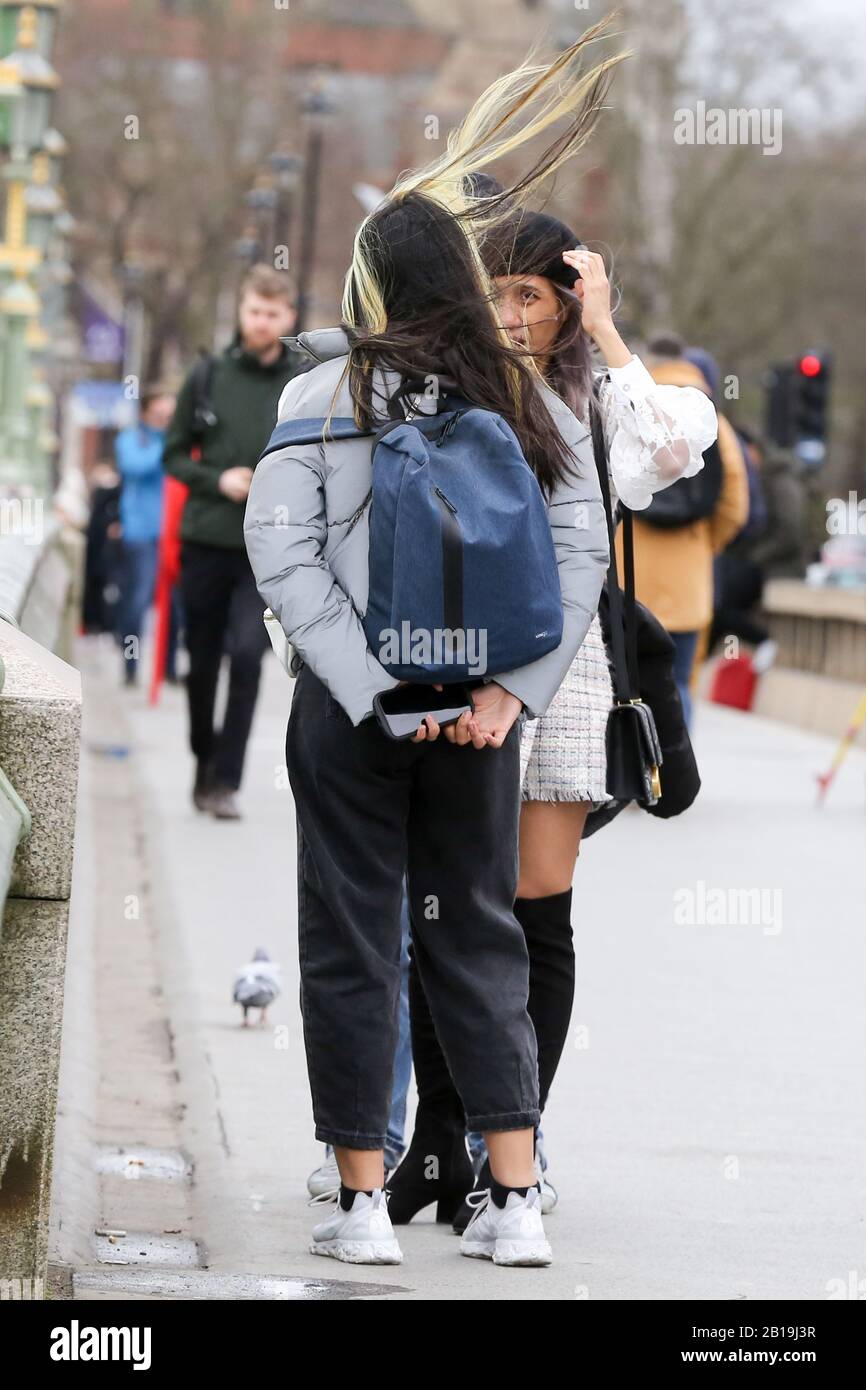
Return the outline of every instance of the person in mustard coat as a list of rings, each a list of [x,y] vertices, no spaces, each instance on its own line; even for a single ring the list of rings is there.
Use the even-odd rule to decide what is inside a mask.
[[[741,448],[731,424],[720,413],[718,417],[718,443],[724,477],[716,508],[710,516],[678,528],[659,528],[634,515],[635,586],[637,598],[656,615],[673,637],[676,649],[675,674],[687,722],[691,722],[691,700],[689,684],[700,637],[711,621],[713,609],[713,561],[745,524],[748,514],[748,479]],[[657,384],[694,385],[712,396],[710,384],[697,366],[684,358],[661,361],[650,370]],[[617,538],[617,554],[622,574],[622,533]]]

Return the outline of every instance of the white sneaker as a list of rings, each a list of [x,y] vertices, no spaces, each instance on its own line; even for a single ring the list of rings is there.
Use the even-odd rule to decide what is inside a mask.
[[[546,1171],[542,1166],[541,1156],[537,1152],[535,1162],[536,1176],[541,1188],[541,1210],[543,1215],[548,1215],[554,1209],[558,1202],[558,1193],[551,1181],[546,1175]]]
[[[373,1190],[372,1197],[363,1192],[356,1193],[351,1210],[345,1210],[338,1201],[333,1214],[313,1228],[310,1253],[331,1257],[346,1262],[364,1264],[400,1264],[403,1257],[388,1214],[385,1195],[381,1188]]]
[[[470,1257],[491,1259],[495,1264],[514,1266],[546,1266],[552,1262],[552,1252],[544,1233],[540,1192],[534,1187],[529,1189],[525,1198],[514,1192],[509,1192],[504,1209],[493,1204],[489,1188],[467,1195],[467,1202],[478,1209],[461,1237],[461,1253]]]
[[[326,1146],[326,1152],[325,1161],[308,1176],[307,1183],[307,1189],[312,1197],[318,1197],[338,1193],[340,1188],[340,1176],[333,1148]]]
[[[752,653],[752,666],[756,674],[765,674],[775,662],[778,654],[778,644],[775,640],[767,638],[756,646]]]

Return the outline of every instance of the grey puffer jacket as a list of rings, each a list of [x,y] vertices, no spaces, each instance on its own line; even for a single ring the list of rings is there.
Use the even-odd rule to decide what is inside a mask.
[[[244,516],[244,539],[259,593],[281,624],[289,642],[357,725],[372,712],[373,696],[398,684],[371,652],[361,623],[368,599],[369,508],[363,506],[372,482],[371,439],[359,438],[284,447],[264,457],[255,470]],[[596,609],[609,558],[605,517],[589,433],[555,393],[543,386],[543,398],[575,457],[574,475],[553,493],[548,510],[558,564],[564,614],[563,640],[555,650],[516,670],[490,675],[522,701],[529,719],[542,714],[550,704],[585,636]],[[295,343],[321,364],[288,382],[280,397],[277,420],[353,415],[353,404],[345,376],[348,342],[341,328],[302,333]],[[374,409],[387,420],[387,401],[400,384],[395,373],[381,371],[374,379]]]

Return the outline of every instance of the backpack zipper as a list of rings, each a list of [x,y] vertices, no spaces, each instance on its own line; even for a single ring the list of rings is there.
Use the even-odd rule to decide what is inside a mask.
[[[433,489],[436,494],[450,511],[453,515],[457,515],[457,509],[442,491],[439,487],[434,485]]]

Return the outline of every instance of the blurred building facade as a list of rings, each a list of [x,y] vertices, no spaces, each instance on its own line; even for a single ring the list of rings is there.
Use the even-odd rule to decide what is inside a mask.
[[[294,0],[265,11],[250,0],[202,4],[200,0],[79,0],[64,30],[58,58],[73,125],[99,120],[78,102],[85,84],[92,90],[94,78],[121,99],[125,83],[128,114],[135,116],[143,75],[151,70],[169,78],[177,103],[187,102],[192,122],[203,105],[206,79],[215,62],[238,64],[232,97],[239,119],[272,133],[303,160],[310,138],[302,106],[312,87],[324,95],[327,114],[323,124],[319,196],[309,318],[311,325],[332,322],[338,313],[342,278],[362,209],[352,188],[359,182],[387,189],[401,170],[433,157],[475,96],[500,73],[515,65],[538,40],[566,44],[589,23],[587,15],[561,0]],[[150,290],[157,334],[171,361],[172,341],[186,353],[189,334],[217,315],[218,287],[235,273],[227,247],[244,232],[246,186],[236,186],[236,208],[226,208],[223,246],[207,245],[208,262],[177,271],[178,313],[164,312],[171,297],[172,262],[180,249],[184,229],[147,216],[147,197],[114,198],[113,214],[120,222],[107,245],[104,215],[93,193],[96,170],[82,163],[77,214],[84,223],[77,269],[107,291],[124,295],[128,267],[157,283]],[[553,209],[577,223],[584,238],[601,234],[607,207],[607,176],[587,159],[585,173],[554,192]],[[146,144],[151,137],[163,142],[157,157],[170,172],[169,137],[142,111],[140,149],[122,152],[147,166]],[[305,183],[302,176],[287,237],[297,272]],[[204,150],[193,199],[208,198],[214,150]],[[194,307],[194,330],[185,321]],[[249,54],[265,55],[247,65]],[[180,216],[196,212],[194,202]]]

